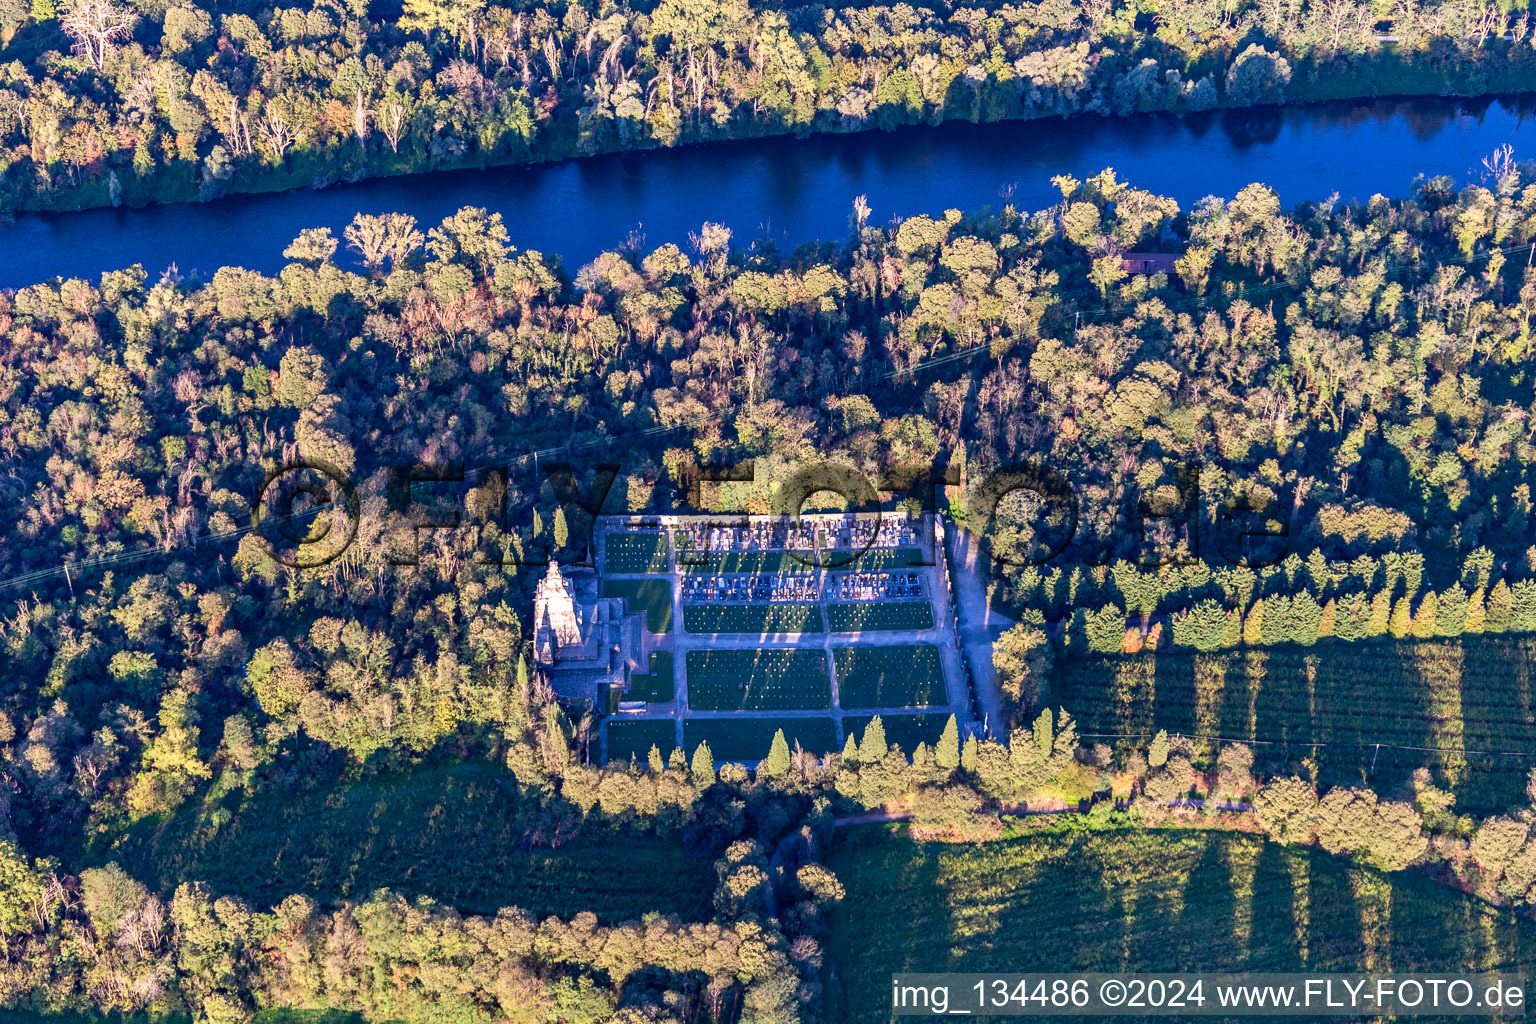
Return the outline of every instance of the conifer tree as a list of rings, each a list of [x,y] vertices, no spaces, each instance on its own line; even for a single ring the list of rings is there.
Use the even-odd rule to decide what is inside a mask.
[[[1391,614],[1391,603],[1390,593],[1385,590],[1380,590],[1371,598],[1370,613],[1365,632],[1365,637],[1377,637],[1385,635],[1388,631]]]
[[[1512,610],[1510,631],[1519,632],[1527,632],[1536,631],[1536,581],[1524,578],[1511,586]]]
[[[648,767],[650,772],[654,775],[659,775],[663,773],[664,767],[664,763],[658,746],[653,743],[650,748],[648,756]]]
[[[1169,756],[1169,739],[1166,730],[1159,730],[1153,739],[1149,747],[1147,759],[1149,766],[1155,769],[1161,767],[1166,764]]]
[[[1463,563],[1463,582],[1473,590],[1486,590],[1490,579],[1494,558],[1493,552],[1485,546],[1480,546],[1467,555]]]
[[[850,764],[858,762],[859,757],[859,753],[857,741],[851,730],[846,736],[845,743],[841,756],[843,761]]]
[[[707,741],[701,741],[694,752],[691,767],[695,788],[701,792],[707,789],[715,783],[716,777],[713,762],[713,756]]]
[[[1226,612],[1223,637],[1223,646],[1228,648],[1235,647],[1242,642],[1242,617],[1241,612],[1234,608]]]
[[[1064,645],[1069,653],[1075,656],[1082,656],[1091,650],[1088,634],[1088,614],[1082,607],[1074,609],[1069,619],[1065,630]]]
[[[1330,598],[1323,606],[1319,622],[1318,637],[1333,637],[1336,633],[1336,628],[1338,612],[1338,607],[1335,599]]]
[[[1464,630],[1469,601],[1469,597],[1460,583],[1456,583],[1437,596],[1435,623],[1435,635],[1449,637],[1459,636]]]
[[[782,729],[777,729],[774,735],[768,755],[761,766],[763,772],[767,777],[774,778],[780,777],[788,773],[791,765],[790,752]]]
[[[1438,600],[1435,592],[1431,590],[1426,592],[1412,621],[1411,633],[1415,638],[1426,639],[1435,637],[1437,625]]]
[[[1314,645],[1321,635],[1321,627],[1323,616],[1323,609],[1309,591],[1302,590],[1291,598],[1289,612],[1290,625],[1289,630],[1291,641],[1307,646]]]
[[[513,723],[515,734],[520,736],[526,732],[530,724],[532,715],[531,706],[531,682],[525,656],[519,654],[515,671],[515,681],[513,699]]]
[[[1332,581],[1332,577],[1327,559],[1320,549],[1315,548],[1309,555],[1306,561],[1306,569],[1311,582],[1311,589],[1318,594],[1324,594]]]
[[[1291,632],[1291,599],[1284,595],[1272,595],[1266,599],[1261,634],[1265,645],[1278,645],[1294,639]]]
[[[1513,596],[1507,583],[1501,579],[1494,586],[1488,595],[1483,633],[1502,633],[1508,631],[1512,624],[1513,612]]]
[[[1265,605],[1264,599],[1260,598],[1254,602],[1244,620],[1243,627],[1243,643],[1249,646],[1263,646],[1263,624]]]
[[[933,752],[926,742],[919,741],[912,755],[912,764],[914,771],[920,777],[928,775],[935,768]]]
[[[888,750],[888,746],[882,721],[879,716],[875,716],[865,729],[859,745],[859,759],[865,764],[873,764],[883,760]]]
[[[1054,740],[1054,720],[1052,710],[1048,707],[1043,709],[1037,717],[1033,725],[1034,740],[1042,760],[1050,756]]]
[[[689,768],[687,757],[682,747],[674,747],[668,759],[668,769],[680,773],[687,772]]]
[[[1116,653],[1121,651],[1124,643],[1126,624],[1126,612],[1117,605],[1107,604],[1096,612],[1088,613],[1085,622],[1085,631],[1089,650],[1098,653]]]
[[[565,551],[569,541],[569,530],[563,507],[556,507],[553,520],[553,540],[556,551]]]
[[[956,717],[951,713],[935,748],[935,763],[941,770],[952,771],[960,765],[960,747],[957,722]]]
[[[1412,626],[1412,619],[1410,599],[1406,596],[1398,599],[1393,608],[1389,621],[1388,630],[1394,637],[1401,638],[1407,636]]]
[[[979,762],[979,743],[976,735],[970,735],[966,740],[962,748],[960,761],[962,769],[968,772],[976,772]]]
[[[1339,639],[1349,641],[1358,640],[1366,636],[1371,612],[1370,602],[1364,594],[1356,592],[1347,595],[1336,603],[1336,610],[1333,625],[1333,635]]]
[[[1483,590],[1479,587],[1469,597],[1463,628],[1463,632],[1467,634],[1480,634],[1484,631],[1486,623],[1486,616],[1485,595]]]

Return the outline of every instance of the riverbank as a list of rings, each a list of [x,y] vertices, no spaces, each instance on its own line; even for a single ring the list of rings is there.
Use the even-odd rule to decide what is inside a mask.
[[[866,134],[721,143],[520,167],[376,179],[328,188],[127,210],[101,209],[69,214],[23,214],[0,232],[0,287],[18,287],[61,276],[91,278],[138,263],[153,277],[174,266],[182,276],[207,278],[224,265],[275,274],[286,264],[281,252],[306,228],[326,227],[339,239],[358,211],[408,213],[424,231],[467,205],[501,213],[513,246],[559,256],[571,271],[608,250],[676,244],[685,249],[706,220],[729,227],[738,252],[762,241],[786,252],[803,243],[845,236],[855,196],[865,196],[872,224],[950,209],[996,209],[1005,199],[1017,209],[1047,209],[1061,200],[1051,178],[1062,173],[1085,177],[1112,166],[1120,180],[1177,201],[1186,211],[1205,195],[1233,196],[1249,183],[1264,182],[1288,205],[1311,199],[1408,195],[1418,174],[1468,180],[1489,153],[1509,142],[1523,155],[1536,111],[1536,97],[1525,95],[1494,99],[1349,102],[1130,118],[1089,115],[1045,123],[953,123]],[[337,262],[351,268],[354,254],[343,248]]]
[[[1262,117],[1266,110],[1304,109],[1333,103],[1367,101],[1486,100],[1536,91],[1536,50],[1497,40],[1458,63],[1437,61],[1422,55],[1405,58],[1390,42],[1369,55],[1326,62],[1290,61],[1285,82],[1256,94],[1259,101],[1229,87],[1196,94],[1173,89],[1138,96],[1130,108],[1117,93],[1119,79],[1083,91],[1084,99],[1046,109],[1024,99],[891,112],[877,106],[868,116],[852,120],[833,109],[820,109],[807,125],[733,118],[721,126],[683,130],[668,144],[645,132],[628,138],[584,139],[562,114],[553,116],[522,145],[454,160],[442,157],[435,146],[424,152],[371,152],[347,137],[321,149],[298,150],[278,163],[247,160],[234,164],[231,176],[210,189],[204,159],[195,158],[170,162],[142,180],[125,167],[92,174],[77,185],[26,192],[21,199],[0,197],[0,216],[22,213],[70,213],[109,208],[137,210],[155,206],[211,202],[227,196],[258,196],[404,177],[421,178],[455,172],[484,172],[504,168],[531,168],[599,157],[683,151],[719,144],[864,135],[967,122],[974,124],[1060,122],[1094,115],[1128,123],[1156,114],[1191,115],[1243,111]],[[1177,78],[1176,68],[1158,71]]]

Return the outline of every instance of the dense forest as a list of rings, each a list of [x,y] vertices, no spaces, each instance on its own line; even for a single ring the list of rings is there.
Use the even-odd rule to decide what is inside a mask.
[[[275,277],[225,267],[204,282],[127,270],[0,295],[0,505],[16,528],[0,539],[0,774],[0,1005],[52,1012],[136,1012],[238,1022],[267,1007],[348,1007],[378,1019],[813,1022],[820,1011],[827,917],[842,888],[818,861],[836,813],[895,804],[909,810],[913,836],[968,841],[999,833],[998,809],[1026,800],[1132,799],[1147,822],[1209,824],[1233,800],[1233,825],[1394,870],[1416,865],[1487,898],[1521,905],[1536,896],[1529,796],[1516,792],[1502,814],[1467,814],[1439,764],[1383,794],[1291,764],[1256,774],[1252,748],[1169,733],[1106,744],[1082,735],[1054,667],[1169,641],[1204,654],[1391,637],[1437,643],[1534,626],[1530,318],[1536,311],[1536,183],[1501,153],[1478,184],[1418,181],[1410,198],[1283,208],[1262,184],[1187,209],[1103,174],[1061,179],[1053,208],[958,211],[876,227],[856,203],[846,237],[782,253],[704,224],[689,248],[610,252],[572,273],[551,255],[514,250],[499,216],[468,208],[433,227],[400,215],[359,216],[342,236],[306,230]],[[905,465],[954,467],[947,515],[987,539],[997,597],[1022,623],[998,651],[1013,705],[1004,743],[959,734],[903,751],[874,723],[839,754],[813,758],[777,738],[754,775],[701,749],[600,767],[589,763],[591,716],[558,703],[526,666],[526,610],[541,555],[580,555],[602,465],[618,466],[603,511],[768,511],[799,464],[874,479]],[[493,770],[519,854],[666,844],[714,867],[692,913],[650,905],[603,918],[536,905],[468,916],[435,899],[432,880],[380,857],[368,892],[297,891],[261,905],[229,879],[274,873],[272,862],[205,874],[228,828],[260,833],[263,810],[367,779],[467,762]],[[284,566],[249,520],[265,475],[297,459],[319,462],[357,486],[355,539],[324,565]],[[1021,465],[1059,476],[1076,501],[1076,530],[1063,540],[1061,503],[998,490]],[[435,814],[350,819],[369,837],[441,827]],[[1241,511],[1285,551],[1258,558],[1222,530]],[[454,464],[465,479],[401,489],[396,467]],[[1132,248],[1177,254],[1174,273],[1129,274],[1121,256]],[[335,502],[303,528],[348,534],[347,502]],[[298,857],[293,825],[271,849],[247,842],[241,856]],[[701,471],[747,465],[751,479],[698,488]],[[1173,808],[1190,794],[1209,796],[1209,812]],[[558,449],[566,472],[528,456]],[[422,529],[455,510],[459,529]]]
[[[1536,83],[1536,40],[1523,4],[1456,0],[1256,0],[1252,2],[1063,0],[1007,5],[771,6],[679,0],[642,4],[495,5],[482,0],[406,0],[399,12],[334,0],[287,8],[243,2],[209,9],[160,0],[2,0],[0,15],[0,211],[211,199],[230,191],[274,190],[364,177],[788,132],[841,131],[958,119],[985,120],[1091,112],[1122,114],[1382,95],[1478,94],[1529,89]]]

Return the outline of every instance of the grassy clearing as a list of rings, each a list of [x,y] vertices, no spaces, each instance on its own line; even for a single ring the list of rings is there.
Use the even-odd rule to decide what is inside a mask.
[[[823,632],[823,626],[819,606],[811,604],[696,604],[683,606],[684,630],[695,633],[730,633],[771,634],[813,632]]]
[[[649,658],[649,670],[647,674],[631,674],[630,687],[624,696],[625,700],[642,700],[652,703],[667,703],[675,698],[675,675],[673,654],[669,651],[652,651]]]
[[[776,730],[783,728],[789,747],[793,750],[797,740],[805,750],[820,755],[837,749],[835,722],[830,718],[744,718],[735,719],[698,719],[685,721],[685,748],[691,755],[701,741],[707,741],[716,760],[757,761],[767,756]]]
[[[669,580],[625,580],[605,579],[602,583],[602,596],[626,598],[630,611],[644,610],[646,615],[646,629],[653,634],[664,634],[671,630],[673,612],[671,584]]]
[[[1329,642],[1313,648],[1284,647],[1201,654],[1180,652],[1057,660],[1053,678],[1061,704],[1077,718],[1082,733],[1150,733],[1160,728],[1191,734],[1269,741],[1254,748],[1260,768],[1286,771],[1315,751],[1323,782],[1369,783],[1384,791],[1407,780],[1414,768],[1427,763],[1441,770],[1456,794],[1458,811],[1493,811],[1523,802],[1526,771],[1536,763],[1536,638],[1492,636],[1430,641]]]
[[[668,569],[666,537],[658,533],[623,533],[609,532],[605,538],[605,573],[665,573]]]
[[[674,719],[654,719],[636,720],[610,719],[607,723],[607,757],[610,762],[621,762],[629,760],[632,754],[642,764],[646,762],[650,748],[655,744],[664,759],[676,746],[676,732]]]
[[[260,796],[235,809],[177,816],[162,829],[133,832],[98,860],[118,859],[134,875],[167,894],[183,880],[205,880],[217,894],[237,895],[264,909],[292,893],[306,893],[324,903],[363,898],[381,886],[412,896],[425,895],[469,912],[492,913],[501,906],[522,906],[536,915],[570,916],[588,909],[609,923],[635,919],[652,909],[696,919],[708,917],[713,878],[708,864],[686,858],[680,845],[640,836],[585,832],[558,849],[525,849],[526,825],[510,774],[472,763],[360,783],[342,790]],[[616,842],[623,845],[625,864],[648,880],[643,888],[616,884],[612,857]]]
[[[792,710],[830,708],[831,704],[830,682],[824,652],[820,650],[746,650],[722,649],[688,651],[686,660],[689,706],[701,710]]]
[[[905,753],[910,755],[920,742],[933,746],[940,736],[950,716],[949,712],[935,714],[881,715],[882,726],[888,743],[899,745]],[[874,716],[863,715],[859,716],[845,716],[843,720],[845,734],[851,734],[862,740],[866,728]]]
[[[933,645],[893,645],[873,647],[846,647],[834,649],[834,662],[838,680],[840,706],[845,708],[912,707],[947,703],[947,699],[938,649]]]
[[[886,825],[839,830],[827,862],[848,890],[833,912],[831,950],[842,986],[828,1019],[851,1024],[888,1024],[892,971],[1080,971],[1511,971],[1536,961],[1536,926],[1414,874],[1385,875],[1307,850],[1283,847],[1240,834],[1185,831],[1049,831],[972,846],[915,843]]]
[[[926,601],[910,601],[890,602],[872,601],[855,603],[832,604],[827,607],[827,616],[831,632],[846,632],[920,630],[933,629],[934,623],[931,604]]]

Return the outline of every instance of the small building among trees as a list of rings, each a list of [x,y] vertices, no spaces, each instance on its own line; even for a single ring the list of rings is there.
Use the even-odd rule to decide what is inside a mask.
[[[1175,262],[1180,258],[1180,254],[1172,253],[1130,252],[1122,255],[1121,268],[1128,274],[1136,275],[1141,274],[1148,275],[1163,273],[1173,276],[1176,272]]]

